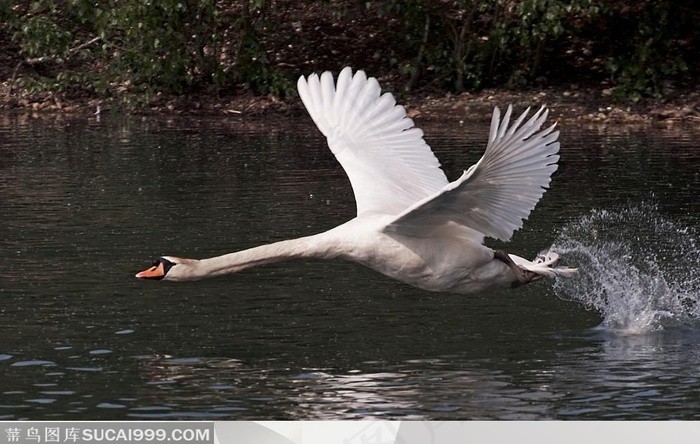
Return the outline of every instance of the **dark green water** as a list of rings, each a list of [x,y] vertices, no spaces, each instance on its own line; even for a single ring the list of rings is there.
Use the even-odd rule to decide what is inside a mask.
[[[138,281],[132,276],[160,254],[207,257],[264,243],[324,231],[354,216],[354,202],[347,178],[306,116],[296,122],[118,118],[41,121],[3,116],[0,124],[0,419],[349,419],[375,417],[391,419],[692,419],[700,415],[700,332],[691,313],[671,313],[685,321],[626,334],[604,328],[606,319],[615,313],[560,299],[551,280],[512,290],[465,296],[430,293],[398,283],[355,264],[340,261],[290,262],[205,281],[177,284]],[[676,228],[655,235],[654,245],[681,243],[698,262],[694,231],[700,226],[700,150],[691,134],[654,129],[584,128],[561,125],[562,161],[551,187],[521,231],[505,248],[527,258],[561,240],[562,231],[601,209],[650,208],[649,224],[662,218]],[[426,137],[452,180],[478,159],[485,145],[488,126],[454,124],[425,125]],[[619,239],[649,236],[645,230],[624,226],[599,226],[599,230],[619,230]],[[611,284],[618,278],[583,270],[596,283]],[[696,277],[682,272],[666,278],[678,285]],[[573,286],[569,299],[592,303]],[[632,298],[645,289],[618,290],[618,296]],[[570,236],[585,236],[589,250],[597,238],[575,230]],[[690,298],[699,297],[700,286],[690,282]]]

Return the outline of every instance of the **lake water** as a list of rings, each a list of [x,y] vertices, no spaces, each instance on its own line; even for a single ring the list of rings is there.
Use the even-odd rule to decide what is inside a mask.
[[[173,119],[103,117],[42,119],[2,115],[0,127],[0,419],[482,419],[697,419],[700,415],[699,236],[700,151],[697,134],[678,129],[561,126],[562,158],[551,188],[511,243],[499,246],[528,258],[553,245],[582,272],[569,282],[542,281],[524,287],[469,296],[429,293],[392,280],[356,264],[339,261],[289,262],[205,281],[178,284],[135,280],[134,273],[148,266],[151,258],[164,254],[201,258],[328,229],[354,216],[354,202],[348,180],[306,115],[285,123],[272,119],[249,122],[239,118]],[[452,180],[481,157],[488,124],[423,124],[426,137]]]

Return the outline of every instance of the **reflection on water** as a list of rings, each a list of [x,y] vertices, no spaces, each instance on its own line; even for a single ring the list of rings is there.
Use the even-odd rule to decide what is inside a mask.
[[[583,351],[583,357],[576,354],[568,357],[567,361],[559,370],[562,377],[558,382],[559,389],[578,385],[578,390],[573,393],[566,407],[557,413],[561,416],[597,419],[697,419],[696,407],[700,397],[698,386],[700,380],[692,368],[698,365],[698,353],[699,337],[697,331],[687,330],[671,330],[638,335],[622,335],[603,333],[594,338],[599,342],[595,350]],[[572,358],[581,359],[587,356],[592,361],[584,365],[569,362]],[[579,383],[585,380],[590,381],[586,386]]]
[[[26,386],[18,385],[16,380],[5,381],[3,385],[13,384],[15,389],[3,392],[3,410],[10,413],[5,418],[57,417],[61,418],[202,419],[274,418],[287,419],[364,419],[377,417],[412,419],[439,418],[499,419],[584,418],[612,419],[635,418],[694,418],[700,397],[700,380],[695,369],[699,366],[697,333],[678,332],[628,336],[598,335],[579,338],[579,347],[556,351],[544,359],[519,359],[512,361],[504,356],[475,359],[465,353],[427,360],[415,359],[399,363],[361,362],[354,369],[288,367],[273,358],[255,363],[226,358],[182,358],[148,355],[126,357],[87,367],[65,367],[53,362],[15,362],[9,370],[38,382]],[[117,390],[108,383],[114,379],[131,381],[129,386]],[[92,385],[99,381],[107,382],[107,391],[94,389]],[[136,383],[120,372],[138,372]]]
[[[4,115],[0,121],[0,244],[0,419],[351,419],[367,417],[441,419],[693,418],[700,409],[699,333],[692,322],[638,335],[619,335],[605,327],[610,311],[558,299],[552,282],[467,297],[422,292],[351,263],[314,261],[280,264],[207,281],[173,284],[136,281],[133,276],[151,257],[166,254],[205,257],[281,239],[315,233],[344,222],[354,214],[354,202],[347,180],[311,123],[300,117],[296,123],[245,122],[229,119],[184,120],[126,119],[32,121]],[[564,128],[562,135],[562,163],[549,192],[507,249],[529,258],[566,235],[589,243],[572,228],[596,214],[618,214],[640,205],[652,193],[658,200],[655,216],[677,227],[698,228],[698,154],[689,135],[630,129],[619,135],[602,128]],[[479,158],[486,140],[485,125],[425,125],[426,135],[451,179]],[[631,227],[605,225],[605,235],[640,239],[635,245],[669,246],[670,238],[648,233],[644,217]],[[685,282],[694,271],[680,269],[667,283]]]

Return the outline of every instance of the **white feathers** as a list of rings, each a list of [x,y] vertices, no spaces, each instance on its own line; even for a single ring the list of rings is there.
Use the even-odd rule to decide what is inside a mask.
[[[381,94],[378,82],[359,71],[353,76],[349,67],[340,72],[336,85],[328,72],[299,79],[298,86],[300,96],[315,123],[327,138],[329,146],[349,176],[356,199],[358,216],[373,214],[397,215],[383,231],[416,237],[429,237],[443,227],[463,226],[489,237],[508,240],[514,231],[520,228],[549,185],[551,175],[557,169],[558,133],[554,126],[539,130],[548,116],[544,106],[523,124],[529,109],[509,126],[512,110],[510,105],[501,121],[499,108],[494,109],[487,148],[482,158],[453,183],[448,182],[433,153],[423,139],[422,131],[413,127],[413,121],[406,117],[404,108],[396,104],[392,94]]]
[[[482,158],[459,178],[434,195],[413,205],[387,226],[386,231],[420,237],[450,223],[466,226],[484,235],[502,240],[509,240],[515,230],[519,229],[548,187],[551,175],[557,168],[559,144],[556,140],[559,133],[553,131],[554,125],[537,133],[548,114],[543,106],[525,125],[520,126],[527,114],[527,109],[512,126],[508,126],[512,110],[509,106],[503,121],[499,123],[500,109],[494,109],[488,145]]]
[[[368,79],[361,70],[353,76],[350,68],[344,68],[334,86],[332,74],[325,72],[319,77],[313,73],[306,79],[302,76],[298,82],[299,95],[315,123],[328,140],[329,147],[343,167],[349,178],[355,195],[358,216],[369,214],[398,214],[416,202],[438,191],[448,182],[433,153],[423,139],[422,131],[413,127],[413,121],[406,117],[404,108],[396,104],[392,95],[388,93],[381,95],[378,82],[373,78]]]

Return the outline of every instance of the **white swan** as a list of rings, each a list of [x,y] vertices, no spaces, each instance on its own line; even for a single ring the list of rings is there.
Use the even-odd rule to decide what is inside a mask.
[[[471,293],[497,286],[515,286],[545,277],[570,276],[575,269],[557,266],[558,256],[552,251],[533,262],[486,247],[482,244],[485,236],[506,241],[518,229],[542,196],[557,165],[559,145],[554,125],[539,131],[548,114],[544,107],[524,123],[528,110],[509,126],[512,109],[510,105],[501,121],[499,108],[494,110],[487,148],[482,158],[454,182],[449,182],[423,136],[390,93],[381,94],[378,82],[359,71],[353,75],[350,68],[344,68],[335,84],[331,72],[299,78],[299,95],[316,125],[327,138],[329,146],[349,177],[356,200],[357,217],[321,234],[278,242],[220,256],[199,260],[165,256],[155,260],[152,267],[137,274],[138,278],[186,281],[238,272],[255,266],[296,258],[342,258],[357,262],[400,281],[431,291]]]

